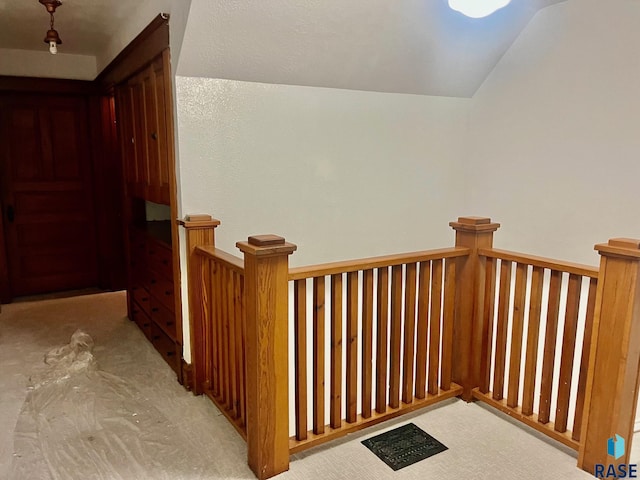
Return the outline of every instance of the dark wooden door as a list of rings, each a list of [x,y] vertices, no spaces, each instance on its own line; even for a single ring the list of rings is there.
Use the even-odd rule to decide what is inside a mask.
[[[17,296],[95,286],[97,282],[97,261],[91,164],[88,141],[88,113],[86,100],[80,96],[14,95],[0,96],[0,181],[11,296]]]

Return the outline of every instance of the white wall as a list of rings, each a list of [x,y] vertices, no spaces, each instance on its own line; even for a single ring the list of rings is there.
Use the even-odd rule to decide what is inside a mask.
[[[81,80],[93,80],[96,76],[96,60],[94,56],[59,53],[52,56],[44,46],[42,51],[7,49],[0,49],[0,75],[17,76],[72,79]]]
[[[299,245],[299,251],[291,258],[294,265],[417,249],[452,245],[452,233],[447,223],[461,213],[459,178],[456,169],[460,160],[459,135],[464,130],[467,100],[448,98],[376,93],[306,87],[283,86],[210,79],[177,77],[178,123],[181,155],[182,209],[184,213],[214,213],[222,222],[217,237],[221,248],[236,253],[235,242],[255,233],[276,233]]]
[[[252,234],[276,233],[299,246],[290,260],[292,265],[297,265],[453,245],[453,233],[447,223],[464,213],[460,199],[463,185],[459,170],[461,150],[460,134],[464,131],[469,100],[263,84],[199,78],[176,77],[177,91],[182,213],[210,213],[223,222],[216,232],[217,247],[240,256],[234,244]]]
[[[466,211],[491,216],[504,225],[496,235],[496,246],[596,265],[600,261],[592,246],[616,236],[640,237],[639,181],[640,177],[640,28],[640,2],[629,0],[573,0],[540,11],[496,67],[473,98],[465,161],[468,165]]]

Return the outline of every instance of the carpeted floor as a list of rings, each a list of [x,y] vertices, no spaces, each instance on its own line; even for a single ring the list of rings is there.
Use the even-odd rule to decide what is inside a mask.
[[[126,315],[124,293],[108,293],[4,305],[0,314],[0,432],[0,478],[16,480],[31,478],[40,480],[53,479],[254,479],[246,463],[246,446],[237,433],[207,398],[193,396],[178,384],[173,373]],[[293,457],[290,470],[279,477],[283,480],[317,478],[423,479],[430,478],[492,479],[586,479],[594,477],[576,468],[575,454],[529,430],[515,424],[482,405],[453,401],[403,417]],[[395,472],[361,444],[362,440],[411,421],[448,447],[446,451]],[[41,382],[50,377],[51,367],[43,362],[44,355],[51,349],[68,343],[72,334],[79,328],[87,332],[96,342],[92,352],[98,365],[64,380]]]

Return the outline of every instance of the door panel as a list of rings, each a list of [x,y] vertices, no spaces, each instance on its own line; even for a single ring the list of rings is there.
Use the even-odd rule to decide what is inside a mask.
[[[4,147],[0,152],[2,179],[2,200],[4,207],[4,223],[11,292],[13,296],[27,295],[59,290],[90,287],[97,285],[97,261],[91,174],[91,160],[88,147],[87,108],[85,99],[74,97],[64,97],[14,95],[0,98],[0,136]],[[13,215],[8,215],[11,208]]]

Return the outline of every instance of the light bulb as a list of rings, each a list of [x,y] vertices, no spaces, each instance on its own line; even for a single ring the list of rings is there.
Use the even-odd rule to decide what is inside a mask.
[[[51,54],[56,54],[57,52],[57,45],[55,41],[50,41],[49,44],[49,50]]]
[[[511,0],[485,0],[481,1],[475,0],[450,0],[448,1],[450,8],[472,18],[480,18],[488,16],[509,4]]]

